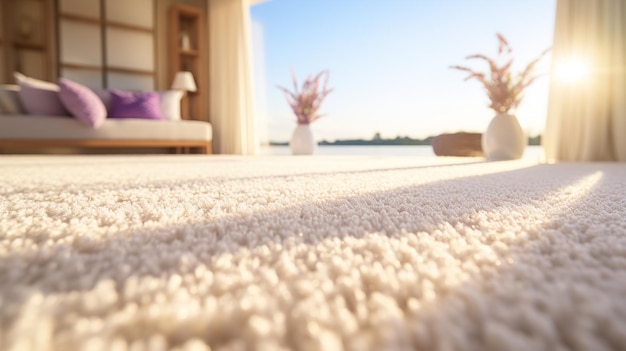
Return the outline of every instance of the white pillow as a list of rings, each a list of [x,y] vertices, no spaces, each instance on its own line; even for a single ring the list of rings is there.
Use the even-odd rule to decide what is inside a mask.
[[[30,114],[35,115],[58,116],[69,116],[68,112],[63,105],[58,94],[60,89],[56,84],[29,77],[18,72],[14,72],[15,79],[20,88],[19,92],[20,100],[25,110]]]
[[[26,114],[26,112],[20,101],[19,92],[19,85],[10,85],[0,85],[0,114],[10,115],[21,114]]]
[[[168,90],[164,91],[159,91],[160,101],[160,108],[162,113],[166,120],[181,120],[181,102],[184,92],[180,90]]]

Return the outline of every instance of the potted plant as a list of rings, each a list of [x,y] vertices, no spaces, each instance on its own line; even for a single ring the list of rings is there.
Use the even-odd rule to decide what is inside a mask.
[[[313,154],[317,146],[310,127],[311,123],[324,116],[318,112],[322,102],[333,89],[328,89],[327,85],[329,78],[329,71],[327,70],[321,72],[314,76],[310,75],[303,83],[301,88],[299,88],[297,78],[294,71],[292,70],[292,77],[294,90],[291,91],[279,85],[278,88],[283,91],[288,102],[297,119],[297,125],[290,140],[290,147],[293,154],[296,155],[306,154],[308,155]]]
[[[479,59],[489,63],[489,70],[486,74],[464,66],[451,66],[451,68],[470,73],[465,80],[476,79],[482,83],[486,91],[490,101],[489,107],[496,113],[482,137],[482,148],[485,155],[488,159],[517,159],[521,157],[527,144],[526,136],[513,112],[519,105],[523,97],[524,90],[541,76],[534,73],[537,64],[551,49],[546,50],[533,60],[519,73],[514,73],[510,70],[513,63],[512,49],[507,40],[500,33],[496,33],[498,44],[498,56],[496,60],[480,54],[470,55],[466,59]]]

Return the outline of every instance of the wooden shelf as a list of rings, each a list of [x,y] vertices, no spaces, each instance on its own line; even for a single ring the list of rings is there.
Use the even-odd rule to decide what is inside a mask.
[[[188,71],[192,73],[197,86],[197,92],[186,94],[183,101],[182,114],[183,119],[189,119],[208,120],[208,111],[207,66],[206,30],[205,9],[177,3],[170,6],[169,11],[168,36],[168,79],[171,83],[178,71]],[[183,49],[189,47],[194,49]]]
[[[185,56],[191,56],[195,57],[199,55],[199,54],[198,50],[188,49],[180,49],[179,54]]]
[[[21,49],[42,50],[46,50],[46,46],[44,44],[36,43],[25,41],[17,40],[19,41],[13,41],[13,46],[16,48]]]

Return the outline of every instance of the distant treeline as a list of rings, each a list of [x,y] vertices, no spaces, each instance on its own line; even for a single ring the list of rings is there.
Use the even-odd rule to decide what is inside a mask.
[[[324,140],[320,141],[319,145],[351,146],[370,145],[378,145],[382,146],[397,145],[431,145],[432,139],[435,138],[431,136],[424,139],[415,139],[405,136],[404,137],[398,136],[392,139],[387,139],[381,138],[380,133],[376,133],[373,138],[369,140],[361,139],[355,139],[337,140],[332,142]],[[541,135],[528,138],[528,145],[541,145]],[[283,146],[288,145],[288,142],[282,142],[270,141],[270,146]]]

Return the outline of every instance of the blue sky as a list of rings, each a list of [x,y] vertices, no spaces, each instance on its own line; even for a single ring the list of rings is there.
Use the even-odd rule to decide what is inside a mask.
[[[311,125],[317,138],[329,140],[355,138],[369,138],[379,131],[383,137],[408,136],[420,138],[445,132],[484,130],[494,114],[487,106],[488,100],[480,84],[475,81],[463,81],[465,74],[447,67],[457,64],[464,64],[483,69],[481,62],[466,62],[464,58],[470,54],[479,53],[494,56],[497,52],[496,32],[503,33],[513,48],[517,71],[552,44],[556,0],[271,0],[252,7],[254,51],[257,75],[257,102],[261,123],[261,138],[286,142],[297,122],[276,85],[291,87],[290,70],[292,66],[300,79],[325,69],[331,72],[329,85],[336,90],[324,101],[321,111],[328,115]],[[524,100],[516,113],[523,127],[532,135],[543,131],[547,109],[548,77],[541,79],[527,90]],[[549,56],[540,68],[542,72],[548,72]]]

